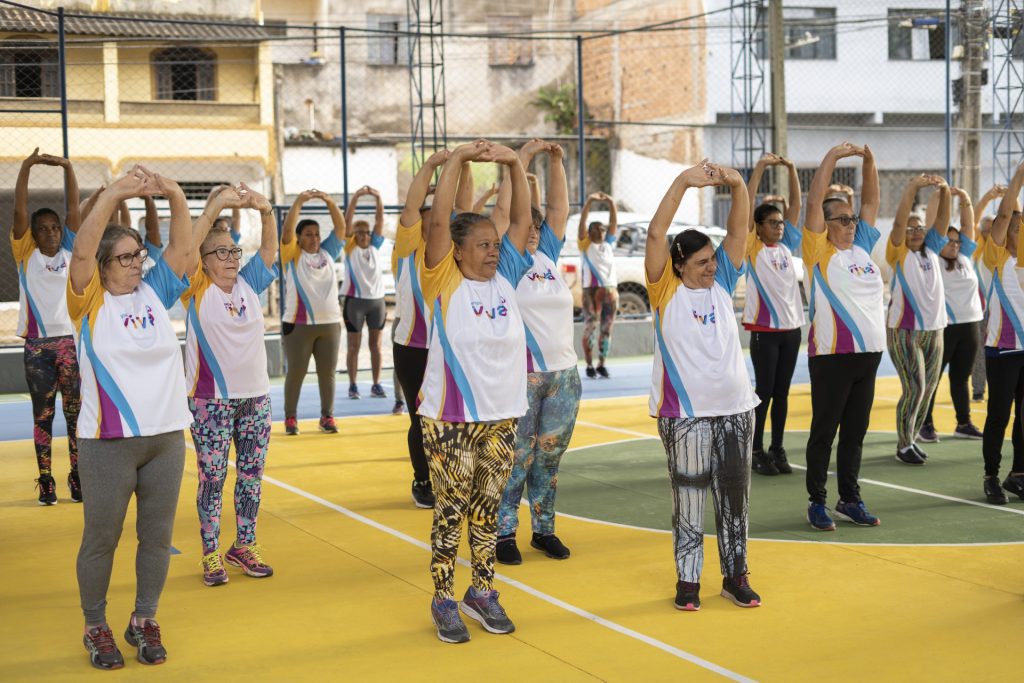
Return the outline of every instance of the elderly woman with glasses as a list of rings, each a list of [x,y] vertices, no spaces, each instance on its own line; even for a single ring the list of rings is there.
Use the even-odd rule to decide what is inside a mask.
[[[261,245],[257,256],[242,266],[242,249],[235,244],[228,226],[212,229],[201,244],[190,269],[188,290],[181,297],[187,316],[185,372],[190,407],[194,420],[191,429],[196,454],[199,484],[196,500],[203,554],[203,582],[210,587],[229,582],[224,561],[257,578],[272,576],[274,570],[263,561],[261,548],[256,542],[256,524],[261,496],[261,486],[271,426],[271,413],[263,315],[258,296],[278,277],[276,223],[269,200],[242,184],[236,191],[227,188],[209,199],[204,215],[215,216],[238,199],[243,207],[260,211],[262,223]],[[237,538],[222,559],[219,546],[223,489],[227,473],[229,449],[234,441],[237,477],[234,492]]]
[[[803,260],[811,282],[811,324],[808,341],[808,365],[811,383],[812,419],[806,452],[807,464],[806,482],[809,498],[807,517],[812,527],[826,532],[836,528],[826,506],[828,470],[833,443],[839,430],[837,462],[839,501],[835,509],[836,517],[859,525],[876,526],[880,520],[869,512],[861,499],[858,481],[863,441],[868,429],[878,367],[886,342],[881,271],[871,258],[871,251],[881,235],[873,225],[879,209],[879,180],[874,158],[870,148],[844,143],[829,150],[815,174],[808,195],[802,245]],[[847,157],[863,158],[863,177],[860,216],[844,198],[826,198],[836,162]]]

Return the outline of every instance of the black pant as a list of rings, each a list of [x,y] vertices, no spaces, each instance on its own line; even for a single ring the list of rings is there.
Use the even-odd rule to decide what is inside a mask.
[[[1024,353],[1005,355],[996,355],[993,348],[986,348],[986,378],[988,385],[988,393],[987,416],[983,431],[983,453],[986,476],[998,476],[1002,455],[1001,451],[1011,411],[1011,407],[1015,405],[1012,437],[1014,454],[1012,472],[1024,472],[1024,434],[1021,427],[1021,408],[1024,403]]]
[[[957,425],[967,425],[970,421],[970,395],[968,389],[968,383],[981,342],[979,335],[980,326],[978,322],[949,325],[944,330],[942,369],[939,375],[948,365],[950,393],[955,410]],[[933,395],[925,422],[926,425],[934,426],[933,413],[935,395]]]
[[[753,435],[753,452],[763,451],[763,435],[770,405],[772,426],[771,448],[782,447],[788,408],[788,396],[801,342],[801,329],[772,332],[751,331],[749,349],[755,375],[756,392],[761,402],[755,410],[755,423]]]
[[[837,468],[840,501],[855,503],[860,501],[858,478],[864,437],[868,429],[875,388],[876,373],[881,359],[881,352],[819,355],[809,358],[808,364],[811,382],[812,418],[806,453],[807,466],[806,485],[810,502],[824,504],[827,500],[827,474],[833,442],[838,429]]]
[[[423,443],[423,437],[421,421],[416,411],[416,402],[423,380],[428,360],[428,350],[393,343],[393,357],[394,369],[407,401],[410,424],[407,438],[410,459],[414,470],[415,481],[430,481],[430,474]]]

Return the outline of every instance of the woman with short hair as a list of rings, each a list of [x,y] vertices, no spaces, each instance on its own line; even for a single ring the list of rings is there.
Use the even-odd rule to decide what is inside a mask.
[[[611,336],[618,304],[618,296],[613,247],[617,231],[617,210],[614,198],[602,192],[590,194],[582,207],[577,236],[581,262],[582,300],[584,323],[582,346],[586,363],[586,374],[588,378],[608,378],[609,374],[605,366],[605,361],[610,351]],[[595,202],[604,202],[608,204],[609,220],[607,226],[599,221],[588,222],[589,212]],[[597,343],[597,367],[594,367],[594,353],[595,335]]]

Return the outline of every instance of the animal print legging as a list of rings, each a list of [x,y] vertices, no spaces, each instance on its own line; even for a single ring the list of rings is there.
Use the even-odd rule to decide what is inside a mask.
[[[674,499],[673,534],[678,577],[680,581],[698,583],[703,569],[704,511],[709,486],[713,495],[721,572],[724,577],[734,577],[746,573],[748,510],[752,437],[754,410],[727,416],[691,418],[662,417],[658,419],[658,429],[666,452]]]
[[[436,600],[454,599],[454,571],[464,522],[468,520],[473,584],[479,591],[490,591],[493,585],[498,506],[512,468],[517,425],[517,418],[487,423],[453,423],[422,417],[424,445],[427,453],[433,490],[436,498],[431,536],[432,555],[431,566]]]

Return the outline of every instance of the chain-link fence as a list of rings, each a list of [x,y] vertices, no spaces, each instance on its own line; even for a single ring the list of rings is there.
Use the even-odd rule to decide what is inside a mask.
[[[466,0],[381,2],[380,8],[325,2],[326,14],[283,2],[252,3],[248,16],[202,17],[202,3],[186,3],[197,15],[117,14],[35,9],[0,0],[0,215],[12,215],[14,186],[23,160],[35,148],[72,158],[83,197],[137,162],[179,181],[197,211],[212,186],[242,180],[272,196],[281,219],[298,193],[313,186],[344,201],[363,184],[378,188],[387,207],[386,234],[391,235],[401,202],[420,160],[436,148],[483,136],[515,146],[537,135],[563,144],[574,212],[591,192],[604,191],[615,197],[628,241],[621,253],[636,256],[645,226],[675,174],[704,157],[748,171],[764,151],[779,151],[796,162],[804,193],[825,150],[844,139],[873,147],[881,170],[883,225],[891,217],[908,176],[923,171],[947,173],[976,197],[994,182],[1003,182],[1023,154],[1021,0],[950,2],[924,0],[840,2],[789,0],[773,22],[773,3],[756,0],[660,0],[643,4],[624,0],[510,0],[499,9]],[[676,218],[682,224],[724,225],[729,197],[707,191],[687,196]],[[65,199],[60,168],[32,168],[28,209],[50,206],[62,213]],[[0,339],[14,343],[18,279],[10,266],[0,269]],[[472,168],[477,197],[501,179],[497,167],[483,163]],[[243,247],[256,250],[259,217],[242,212]],[[860,191],[857,169],[841,166],[834,180]],[[130,205],[132,223],[142,226],[142,203]],[[762,182],[762,195],[779,190],[770,173]],[[540,158],[533,171],[546,184],[546,161]],[[2,240],[0,258],[10,264],[9,240]],[[168,207],[157,202],[163,221]]]

